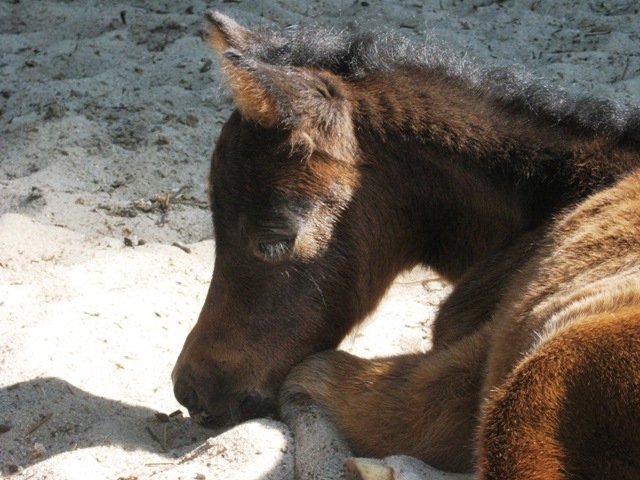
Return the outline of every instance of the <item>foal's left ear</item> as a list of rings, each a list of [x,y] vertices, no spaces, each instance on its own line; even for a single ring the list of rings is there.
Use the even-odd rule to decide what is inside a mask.
[[[304,127],[318,128],[327,131],[346,115],[345,88],[340,78],[329,72],[307,68],[272,65],[254,58],[252,54],[252,44],[256,42],[269,42],[269,39],[263,38],[239,25],[231,19],[216,12],[209,12],[206,17],[209,23],[210,44],[219,56],[226,79],[233,91],[235,104],[244,118],[251,120],[265,127]]]
[[[222,63],[227,79],[233,90],[235,103],[243,116],[260,124],[265,127],[281,127],[298,128],[308,127],[328,132],[347,113],[346,109],[347,105],[340,79],[329,72],[304,68],[275,66],[245,57],[234,50],[226,50],[222,56]]]
[[[206,30],[207,40],[211,47],[219,53],[231,48],[244,53],[249,50],[252,44],[259,40],[259,35],[251,31],[240,25],[229,17],[217,11],[211,10],[204,13],[207,21]]]

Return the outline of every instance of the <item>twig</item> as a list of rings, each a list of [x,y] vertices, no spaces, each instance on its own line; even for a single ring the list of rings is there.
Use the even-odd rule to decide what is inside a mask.
[[[160,438],[153,432],[149,426],[146,426],[145,428],[147,432],[151,437],[154,440],[160,445],[163,451],[167,451],[168,441],[167,424],[162,424],[162,438]]]
[[[630,58],[628,57],[627,56],[624,69],[621,76],[618,81],[622,81],[625,79],[630,63]]]
[[[166,451],[167,449],[167,424],[163,424],[162,427],[162,444],[161,444],[163,451]]]
[[[178,460],[177,464],[183,464],[191,461],[197,457],[211,450],[214,446],[208,443],[204,443],[206,444],[201,445],[189,453],[184,455],[181,459]],[[225,453],[227,450],[225,446],[219,445],[216,450],[211,456],[216,456]]]
[[[42,418],[31,426],[27,431],[27,435],[31,435],[33,433],[41,427],[52,418],[53,413],[49,412],[51,413],[48,413]]]
[[[191,249],[188,247],[181,244],[177,242],[171,243],[173,244],[171,245],[180,249],[186,253],[189,254],[191,253]]]
[[[606,35],[611,33],[611,30],[603,30],[601,31],[595,31],[587,32],[583,35],[586,37],[593,36]]]
[[[154,432],[147,426],[145,426],[145,429],[151,438],[155,441],[162,447],[162,442]]]
[[[67,55],[70,57],[77,52],[79,46],[81,35],[79,34],[77,34],[76,38],[76,42],[74,47],[73,50]]]

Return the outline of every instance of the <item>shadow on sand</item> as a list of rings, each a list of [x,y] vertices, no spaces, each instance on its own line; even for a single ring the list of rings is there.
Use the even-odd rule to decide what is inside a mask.
[[[222,430],[205,429],[178,414],[170,416],[151,409],[93,395],[59,378],[42,377],[0,388],[0,473],[11,474],[57,455],[76,450],[99,446],[114,446],[125,451],[135,450],[155,454],[149,458],[166,458],[167,465],[182,463],[196,452],[207,446],[207,439],[222,434]],[[259,478],[276,478],[270,474]]]
[[[18,466],[25,467],[64,452],[100,445],[117,445],[126,450],[144,450],[175,458],[202,444],[206,439],[222,432],[204,429],[177,413],[171,417],[151,409],[93,395],[76,387],[61,379],[44,377],[14,384],[0,389],[0,464],[2,473],[13,473]]]

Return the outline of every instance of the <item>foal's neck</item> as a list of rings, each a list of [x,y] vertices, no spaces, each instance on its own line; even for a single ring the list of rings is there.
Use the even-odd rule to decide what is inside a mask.
[[[618,177],[640,163],[638,146],[621,145],[619,141],[575,125],[558,125],[543,116],[536,117],[531,110],[519,110],[485,92],[467,86],[463,79],[449,78],[440,73],[413,69],[401,72],[386,72],[358,81],[354,90],[356,124],[364,161],[375,164],[384,177],[381,181],[396,177],[402,186],[390,200],[399,208],[410,208],[411,216],[405,228],[412,230],[410,237],[419,239],[419,245],[413,245],[418,261],[428,264],[450,279],[455,281],[472,265],[497,249],[511,242],[523,232],[537,227],[551,219],[554,212],[613,182]]]

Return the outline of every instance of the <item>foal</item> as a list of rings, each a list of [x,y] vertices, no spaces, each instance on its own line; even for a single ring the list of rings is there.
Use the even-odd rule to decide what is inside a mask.
[[[475,471],[481,479],[640,478],[640,292],[640,111],[552,92],[522,76],[506,71],[479,72],[439,52],[417,50],[398,38],[301,30],[285,36],[252,32],[217,12],[207,13],[211,46],[217,52],[237,108],[224,126],[211,160],[210,197],[216,240],[216,258],[210,290],[197,323],[188,336],[173,373],[175,395],[202,424],[223,425],[273,412],[278,394],[285,405],[304,395],[324,407],[359,454],[379,456],[400,453],[416,456],[437,467],[454,471]],[[333,349],[377,304],[397,274],[418,264],[428,265],[456,286],[435,319],[433,349],[427,353],[367,361]]]

